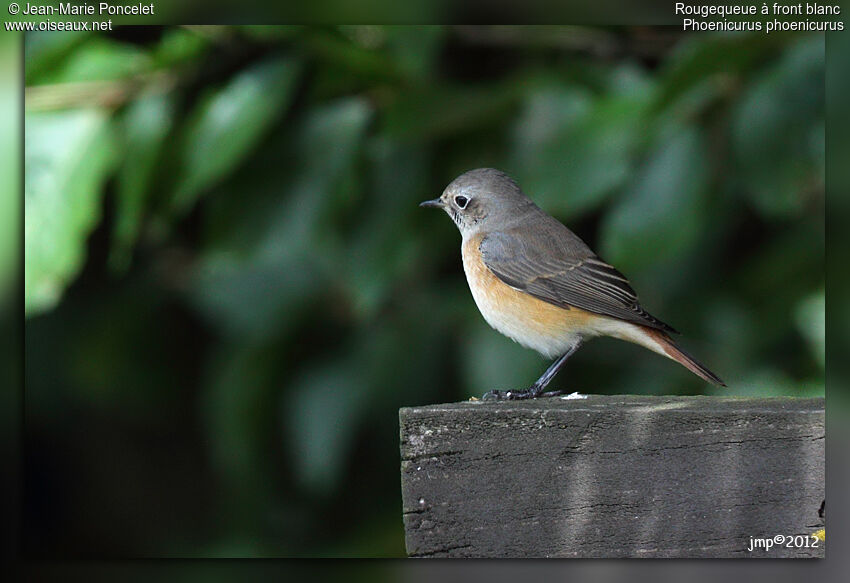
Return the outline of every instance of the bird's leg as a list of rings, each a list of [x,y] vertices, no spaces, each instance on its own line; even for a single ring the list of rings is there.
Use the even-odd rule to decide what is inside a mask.
[[[581,345],[580,339],[563,355],[550,365],[540,378],[528,389],[532,397],[539,396],[565,364],[568,359]],[[560,394],[561,391],[553,391],[544,394],[548,395],[550,394],[555,395]]]
[[[568,359],[583,343],[579,339],[568,351],[551,364],[539,379],[529,388],[520,390],[509,390],[505,391],[495,390],[490,391],[484,394],[482,398],[485,400],[516,400],[521,399],[536,398],[540,396],[555,396],[561,393],[561,391],[554,391],[544,392],[547,386],[565,364]]]

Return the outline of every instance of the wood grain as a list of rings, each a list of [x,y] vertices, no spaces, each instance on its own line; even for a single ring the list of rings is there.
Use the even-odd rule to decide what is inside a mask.
[[[778,548],[749,552],[750,537],[808,534],[824,526],[818,512],[824,499],[824,399],[685,397],[593,396],[583,400],[544,399],[514,402],[469,402],[400,409],[403,514],[408,555],[418,557],[819,557],[824,555],[823,542],[817,549]]]

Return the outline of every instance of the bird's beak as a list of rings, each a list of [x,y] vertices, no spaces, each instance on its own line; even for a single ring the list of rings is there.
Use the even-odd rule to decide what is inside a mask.
[[[438,199],[428,200],[423,202],[419,204],[420,207],[427,208],[443,208],[443,203],[441,199],[437,198]]]

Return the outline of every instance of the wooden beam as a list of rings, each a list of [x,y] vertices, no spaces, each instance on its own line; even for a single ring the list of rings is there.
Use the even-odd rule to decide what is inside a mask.
[[[823,557],[823,541],[814,549],[811,534],[823,527],[824,471],[824,399],[766,398],[592,396],[577,401],[559,397],[513,402],[467,402],[400,409],[403,511],[407,553],[416,557]],[[780,545],[748,551],[754,537],[806,536]]]

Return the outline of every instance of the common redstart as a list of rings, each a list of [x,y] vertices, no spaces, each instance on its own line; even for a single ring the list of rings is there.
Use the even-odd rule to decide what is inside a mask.
[[[556,395],[561,391],[545,392],[547,385],[587,338],[609,336],[635,343],[676,361],[706,381],[726,386],[720,378],[676,345],[669,334],[677,331],[644,310],[626,277],[599,257],[575,234],[532,202],[509,176],[496,169],[482,168],[466,172],[450,183],[439,198],[423,202],[419,206],[441,208],[454,220],[462,236],[462,261],[467,280],[475,302],[484,318],[493,328],[524,346],[535,350],[547,358],[557,358],[536,382],[527,389],[487,392],[484,399],[522,399]]]

